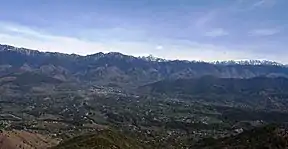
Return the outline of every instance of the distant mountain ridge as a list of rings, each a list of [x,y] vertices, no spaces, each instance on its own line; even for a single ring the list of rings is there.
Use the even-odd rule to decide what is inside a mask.
[[[152,57],[154,56],[142,57],[138,57],[130,56],[115,52],[106,53],[100,53],[84,56],[73,54],[68,54],[48,52],[42,52],[23,48],[19,48],[7,45],[0,45],[0,77],[8,73],[20,71],[26,71],[42,73],[48,76],[66,81],[71,81],[88,82],[101,85],[105,85],[110,83],[114,83],[123,86],[138,86],[166,79],[192,78],[196,78],[209,75],[221,78],[250,78],[260,76],[274,76],[288,77],[288,68],[284,65],[276,62],[252,60],[250,61],[232,61],[216,62],[212,63],[197,61],[168,60]]]
[[[191,60],[193,61],[185,60],[169,60],[161,58],[155,57],[152,55],[148,55],[150,56],[145,56],[135,57],[133,58],[137,58],[142,59],[148,61],[163,62],[176,61],[180,61],[188,63],[204,63],[220,65],[267,65],[284,66],[288,66],[274,61],[262,60],[239,60],[219,61],[215,61],[211,62],[199,61]],[[118,57],[128,56],[130,55],[125,55],[118,52],[111,52],[104,54],[106,53],[101,52],[89,55],[83,56],[75,54],[69,54],[54,52],[41,52],[37,50],[28,49],[26,48],[20,48],[8,45],[4,45],[0,44],[0,51],[15,51],[20,53],[24,53],[28,55],[32,54],[42,53],[54,55],[58,55],[76,57],[92,57],[90,56],[97,57],[101,57],[109,55],[120,56]],[[134,57],[132,56],[130,56],[130,57]]]

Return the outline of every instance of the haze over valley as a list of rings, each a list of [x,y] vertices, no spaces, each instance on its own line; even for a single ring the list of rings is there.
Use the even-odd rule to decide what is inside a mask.
[[[2,0],[0,7],[0,149],[224,149],[288,149],[288,144],[288,50],[288,21],[287,0],[147,0],[60,0]]]

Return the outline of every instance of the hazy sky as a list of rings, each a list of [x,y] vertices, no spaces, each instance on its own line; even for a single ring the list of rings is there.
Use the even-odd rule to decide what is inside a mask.
[[[158,57],[173,59],[202,60],[209,61],[217,60],[242,59],[265,59],[288,63],[288,0],[1,0],[0,11],[0,44],[7,44],[46,51],[54,51],[68,53],[75,53],[83,55],[101,52],[106,52],[113,51],[136,56],[151,54]]]

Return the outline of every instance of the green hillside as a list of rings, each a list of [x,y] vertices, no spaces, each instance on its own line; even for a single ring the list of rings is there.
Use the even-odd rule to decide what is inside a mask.
[[[93,134],[79,136],[63,142],[61,143],[57,146],[51,149],[144,149],[144,147],[139,144],[136,140],[125,136],[117,132],[110,130],[102,130],[98,132]]]

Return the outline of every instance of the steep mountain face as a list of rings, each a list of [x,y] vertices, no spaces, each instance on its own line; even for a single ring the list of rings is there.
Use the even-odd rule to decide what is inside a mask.
[[[105,54],[101,53],[86,56],[72,55],[57,53],[47,53],[5,45],[0,45],[0,76],[17,71],[31,72],[41,73],[54,78],[64,81],[75,81],[90,82],[102,85],[110,83],[115,83],[121,85],[137,86],[165,79],[188,78],[195,78],[207,75],[223,78],[249,78],[259,76],[279,76],[288,77],[288,69],[286,66],[276,63],[264,61],[253,61],[237,63],[230,62],[214,63],[179,61],[170,61],[152,58],[140,58],[129,56],[114,52]]]

